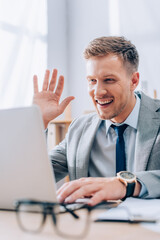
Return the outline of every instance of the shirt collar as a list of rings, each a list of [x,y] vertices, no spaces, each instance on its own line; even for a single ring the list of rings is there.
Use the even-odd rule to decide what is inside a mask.
[[[135,94],[136,98],[136,103],[132,111],[129,115],[125,121],[119,124],[118,123],[114,123],[114,125],[121,126],[119,125],[126,124],[132,127],[137,130],[138,119],[140,107],[140,98],[136,95],[138,94]],[[110,127],[113,123],[113,122],[109,120],[105,120],[106,130],[106,132],[107,134]]]

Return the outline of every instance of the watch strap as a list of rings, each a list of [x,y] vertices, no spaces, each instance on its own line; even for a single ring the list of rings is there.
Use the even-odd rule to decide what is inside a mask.
[[[135,187],[135,181],[131,183],[128,183],[126,189],[126,193],[125,197],[121,199],[123,201],[128,197],[134,196],[133,195]]]

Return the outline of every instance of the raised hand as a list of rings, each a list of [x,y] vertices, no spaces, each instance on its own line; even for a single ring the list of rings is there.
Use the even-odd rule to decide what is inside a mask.
[[[38,91],[38,79],[36,75],[33,76],[34,89],[33,104],[37,104],[40,108],[41,110],[45,128],[47,128],[47,126],[49,122],[57,117],[64,112],[64,111],[67,106],[74,98],[73,96],[70,96],[66,98],[60,103],[60,98],[62,94],[64,85],[64,79],[63,75],[59,76],[57,87],[56,88],[57,77],[57,73],[58,73],[57,69],[53,69],[53,70],[50,82],[49,79],[50,72],[51,71],[47,70],[46,71],[43,84],[42,91]]]

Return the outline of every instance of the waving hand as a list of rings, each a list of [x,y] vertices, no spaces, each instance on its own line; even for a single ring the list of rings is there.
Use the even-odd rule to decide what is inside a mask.
[[[57,73],[58,73],[57,69],[54,69],[52,73],[51,80],[49,81],[50,70],[46,70],[46,71],[43,84],[42,91],[39,91],[38,86],[38,79],[36,75],[35,74],[33,78],[34,88],[33,104],[37,104],[40,108],[41,110],[45,128],[46,128],[49,122],[53,119],[54,119],[64,112],[64,111],[67,106],[74,98],[73,96],[70,96],[66,98],[60,103],[60,98],[62,94],[64,85],[64,79],[63,75],[59,76],[57,87],[56,85],[57,79]]]

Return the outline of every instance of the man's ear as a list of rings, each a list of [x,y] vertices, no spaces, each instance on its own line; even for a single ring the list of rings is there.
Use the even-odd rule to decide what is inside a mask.
[[[139,83],[139,72],[134,72],[131,77],[131,90],[134,91],[138,85]]]

